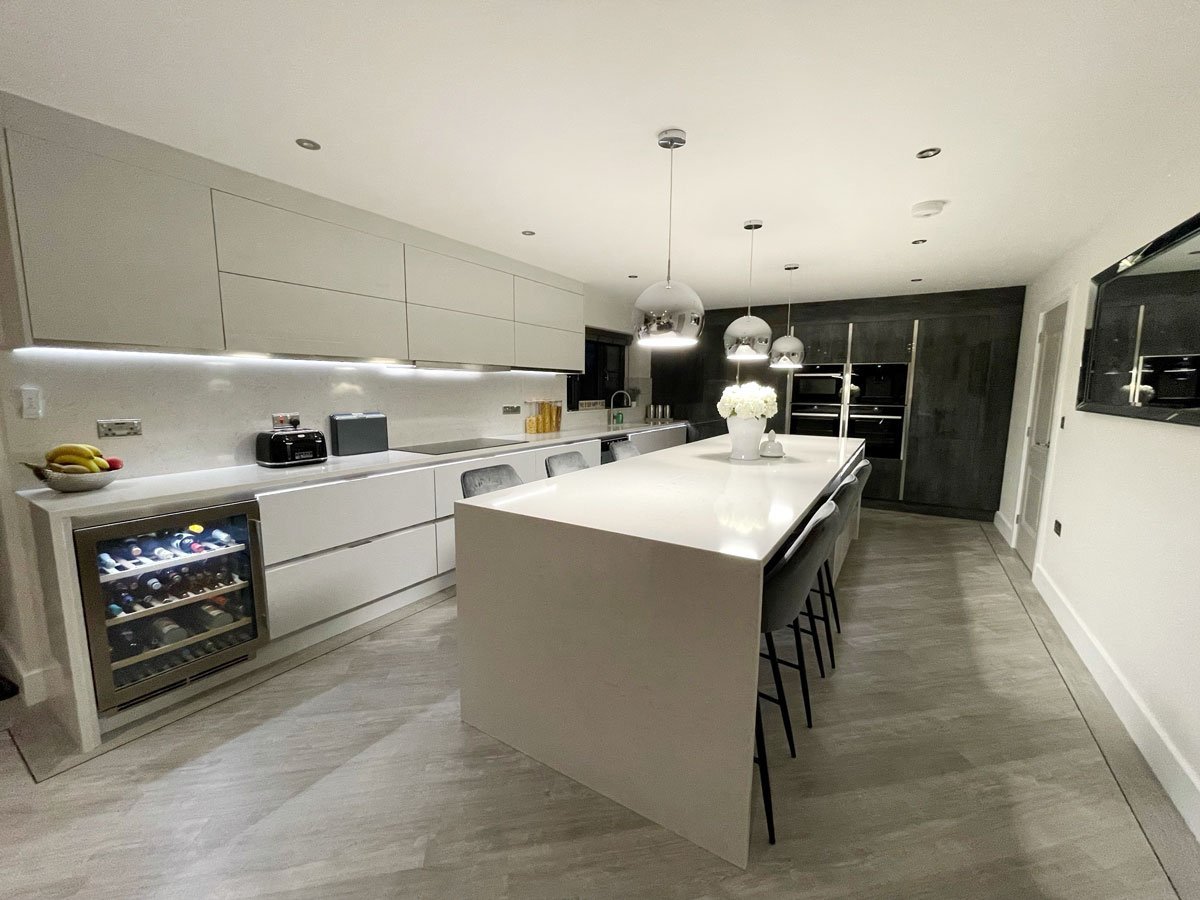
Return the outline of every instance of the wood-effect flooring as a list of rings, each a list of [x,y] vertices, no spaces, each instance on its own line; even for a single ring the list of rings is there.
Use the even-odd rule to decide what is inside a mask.
[[[46,781],[34,785],[11,742],[0,748],[0,897],[398,897],[411,898],[711,897],[1154,898],[1177,896],[1027,609],[1004,563],[980,523],[867,511],[838,583],[842,618],[835,672],[820,680],[810,658],[815,728],[804,729],[796,672],[784,672],[796,722],[798,759],[789,759],[776,709],[764,706],[779,843],[769,847],[756,793],[750,866],[743,872],[459,721],[454,601],[450,598]],[[586,711],[546,711],[587,729]],[[795,652],[781,635],[781,653]]]

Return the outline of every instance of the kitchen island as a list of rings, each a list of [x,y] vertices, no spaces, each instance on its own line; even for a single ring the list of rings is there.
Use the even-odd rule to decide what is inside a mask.
[[[864,453],[862,440],[782,435],[785,458],[741,463],[729,462],[730,438],[722,436],[456,503],[462,720],[741,867],[747,865],[753,778],[754,711],[758,677],[763,564],[813,513]],[[835,568],[855,528],[857,511],[849,511]]]

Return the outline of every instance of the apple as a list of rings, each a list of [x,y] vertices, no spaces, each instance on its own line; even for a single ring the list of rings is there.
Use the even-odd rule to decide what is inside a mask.
[[[114,457],[105,457],[105,461],[109,464],[109,470],[118,470],[123,468],[123,462],[120,458]]]

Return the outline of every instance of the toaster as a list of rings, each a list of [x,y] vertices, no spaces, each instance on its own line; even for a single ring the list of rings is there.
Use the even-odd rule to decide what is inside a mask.
[[[301,428],[284,428],[266,432],[259,432],[256,439],[256,459],[259,465],[267,467],[282,467],[326,462],[328,456],[325,435],[320,430]]]

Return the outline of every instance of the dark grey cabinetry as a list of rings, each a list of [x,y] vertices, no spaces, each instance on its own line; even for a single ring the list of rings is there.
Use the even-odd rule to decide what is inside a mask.
[[[845,321],[831,322],[797,323],[796,334],[805,344],[805,362],[810,364],[817,363],[842,363],[847,360],[848,346],[849,323]]]
[[[911,356],[913,335],[913,319],[896,319],[894,320],[863,320],[854,322],[850,352],[850,361],[866,363],[891,363],[908,362]]]
[[[929,505],[932,511],[988,517],[998,507],[1020,330],[1020,314],[990,314],[921,319],[919,327],[902,499],[907,503]]]

